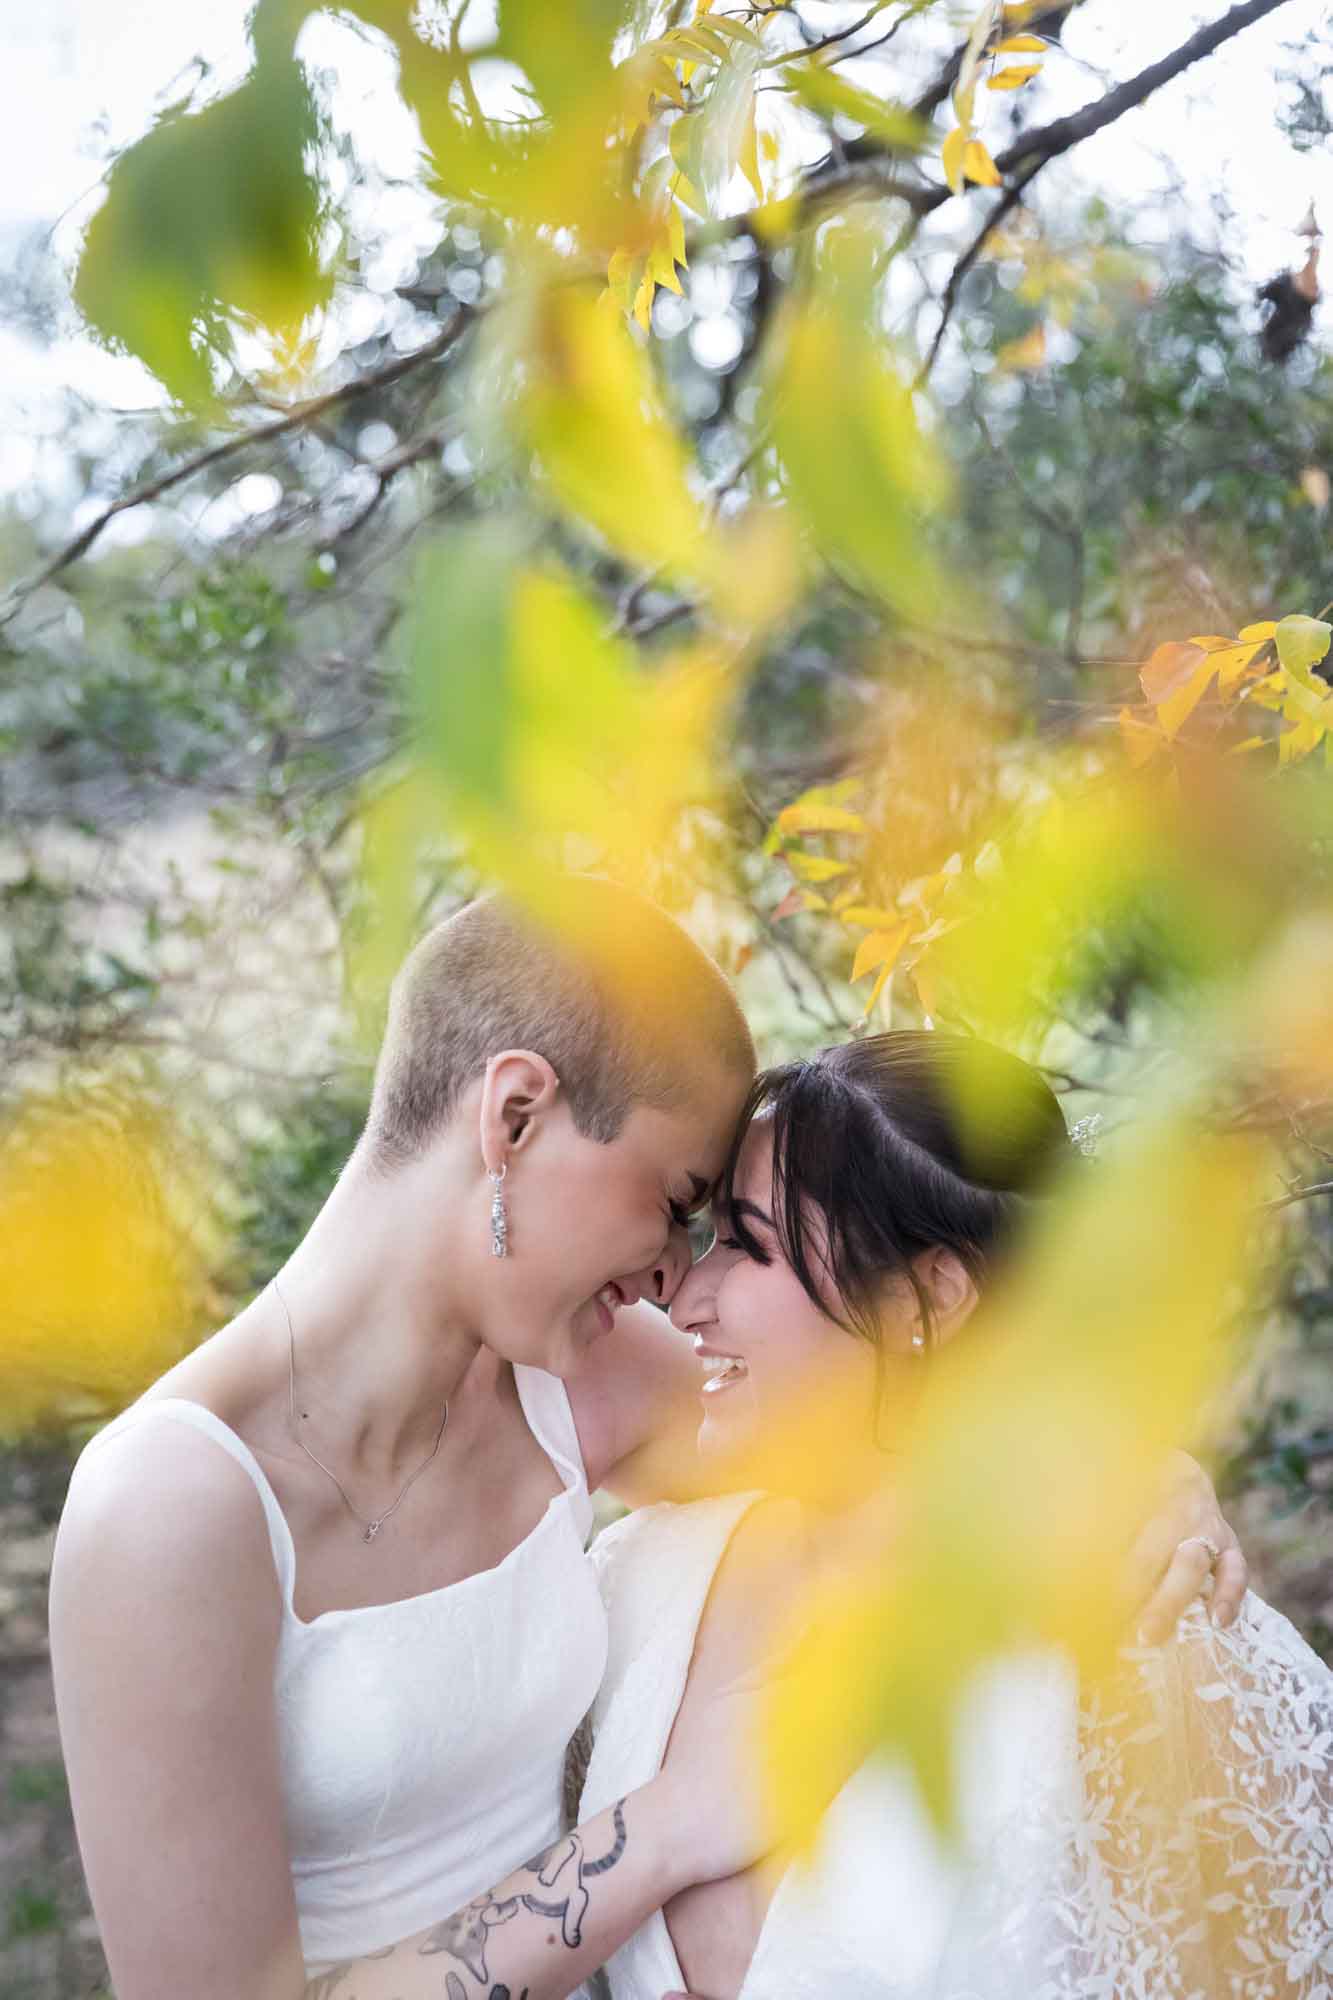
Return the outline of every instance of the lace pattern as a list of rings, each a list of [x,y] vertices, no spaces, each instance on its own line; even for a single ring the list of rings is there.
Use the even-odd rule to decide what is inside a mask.
[[[1333,1676],[1282,1616],[1251,1594],[1233,1628],[1218,1632],[1198,1606],[1186,1616],[1177,1642],[1163,1649],[1125,1652],[1116,1671],[1074,1706],[1048,1708],[1046,1730],[1028,1746],[1023,1800],[977,1856],[935,1994],[947,2000],[1272,2000],[1333,2000]]]

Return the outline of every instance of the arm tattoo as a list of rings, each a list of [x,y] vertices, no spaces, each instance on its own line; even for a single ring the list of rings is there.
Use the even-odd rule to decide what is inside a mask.
[[[608,1852],[592,1861],[585,1859],[581,1835],[575,1830],[527,1865],[543,1888],[557,1888],[566,1877],[560,1900],[546,1900],[529,1893],[522,1896],[520,1901],[532,1912],[561,1920],[563,1940],[567,1947],[575,1950],[581,1943],[582,1925],[591,1901],[585,1880],[601,1875],[614,1867],[623,1854],[627,1839],[622,1800],[613,1807],[615,1840]]]
[[[522,1907],[537,1915],[560,1920],[563,1944],[574,1950],[582,1943],[582,1927],[591,1901],[586,1882],[611,1870],[622,1857],[628,1840],[622,1800],[613,1806],[614,1842],[604,1855],[587,1860],[579,1831],[566,1835],[528,1861],[521,1872],[535,1874],[541,1889],[560,1891],[558,1897],[545,1897],[526,1891],[499,1901],[488,1894],[475,1899],[431,1930],[419,1949],[421,1956],[444,1952],[460,1962],[481,1986],[490,1986],[489,2000],[513,2000],[508,1987],[491,1984],[486,1955],[490,1930],[513,1919]],[[468,2000],[465,1986],[454,1972],[446,1977],[446,2000]]]

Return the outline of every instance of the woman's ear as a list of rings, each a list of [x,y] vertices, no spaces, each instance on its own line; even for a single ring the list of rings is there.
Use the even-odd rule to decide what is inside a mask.
[[[549,1061],[535,1052],[520,1049],[503,1051],[489,1059],[485,1072],[479,1110],[481,1151],[487,1171],[495,1173],[507,1166],[513,1153],[531,1141],[543,1113],[550,1110],[559,1092],[559,1080]]]
[[[966,1323],[976,1306],[979,1294],[973,1277],[958,1255],[947,1247],[936,1246],[914,1260],[915,1275],[931,1300],[933,1344],[939,1345],[946,1341]]]

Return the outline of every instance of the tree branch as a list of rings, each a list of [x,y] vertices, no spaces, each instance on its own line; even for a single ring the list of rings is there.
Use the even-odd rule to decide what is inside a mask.
[[[476,309],[460,304],[449,324],[423,346],[341,386],[290,408],[272,421],[235,434],[172,467],[168,471],[120,496],[89,522],[80,533],[61,547],[37,572],[13,586],[0,605],[0,628],[9,623],[36,590],[83,557],[117,516],[155,500],[178,485],[241,452],[311,424],[329,409],[387,386],[444,355],[478,315]]]
[[[1280,1210],[1292,1205],[1333,1193],[1333,1180],[1306,1185],[1264,1204],[1268,1212]]]
[[[1046,163],[1046,157],[1040,157],[1010,186],[989,213],[979,231],[953,267],[941,303],[941,317],[927,354],[914,382],[914,388],[920,388],[929,376],[939,353],[959,297],[963,281],[978,259],[991,235],[1020,203],[1028,187]]]
[[[1042,166],[1114,122],[1233,37],[1285,4],[1290,0],[1242,0],[1219,19],[1203,27],[1171,53],[1071,115],[1025,132],[995,159],[1001,174],[1011,174],[1036,158]],[[806,181],[807,196],[821,199],[843,192],[862,178],[862,169],[878,169],[888,157],[881,141],[867,136],[844,146],[842,162],[830,171],[812,170]],[[954,197],[947,183],[930,188],[876,177],[878,187],[905,200],[920,218],[930,214]],[[912,109],[929,112],[942,102],[950,83],[932,100],[930,92]],[[753,218],[739,217],[738,227],[751,227]]]

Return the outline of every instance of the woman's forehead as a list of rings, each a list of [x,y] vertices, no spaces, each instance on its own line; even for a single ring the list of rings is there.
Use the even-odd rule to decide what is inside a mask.
[[[773,1131],[771,1117],[760,1113],[750,1124],[739,1149],[732,1178],[731,1192],[754,1200],[762,1198],[763,1204],[767,1205],[772,1183]]]

